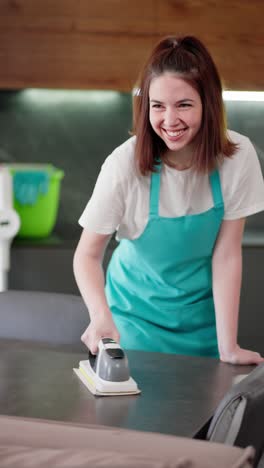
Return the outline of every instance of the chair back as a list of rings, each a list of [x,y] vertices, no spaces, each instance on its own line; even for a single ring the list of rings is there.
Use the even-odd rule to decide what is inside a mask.
[[[69,294],[31,291],[15,291],[10,290],[0,293],[0,338],[10,339],[27,340],[47,343],[57,345],[72,345],[78,350],[83,350],[84,346],[80,339],[81,335],[89,323],[89,317],[87,309],[81,297]]]
[[[207,432],[206,439],[210,441],[223,443],[230,445],[242,447],[253,446],[256,451],[255,462],[254,466],[257,466],[264,449],[264,362],[257,366],[244,378],[230,389],[220,403],[212,419]]]

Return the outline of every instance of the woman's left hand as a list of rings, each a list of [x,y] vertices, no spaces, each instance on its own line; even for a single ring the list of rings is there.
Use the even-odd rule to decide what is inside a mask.
[[[230,352],[220,354],[220,359],[222,362],[239,365],[245,365],[258,364],[262,362],[264,362],[264,358],[257,352],[241,348],[237,345],[235,349]]]

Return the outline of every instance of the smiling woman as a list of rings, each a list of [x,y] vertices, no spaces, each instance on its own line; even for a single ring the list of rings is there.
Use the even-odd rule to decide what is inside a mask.
[[[166,37],[157,44],[146,63],[137,84],[139,92],[134,95],[133,122],[134,135],[113,151],[104,163],[92,195],[79,221],[84,228],[74,256],[74,272],[81,293],[89,310],[91,321],[81,338],[94,354],[101,337],[110,337],[121,342],[123,348],[191,355],[214,356],[226,362],[244,364],[261,362],[262,358],[258,353],[239,348],[237,334],[242,265],[241,256],[241,244],[246,217],[264,209],[264,184],[257,156],[253,146],[247,137],[226,128],[221,81],[213,60],[206,48],[196,37]],[[102,262],[106,246],[114,231],[120,242],[109,263],[105,285]]]
[[[165,156],[168,149],[163,143],[163,139],[158,139],[153,135],[151,125],[149,102],[151,98],[150,94],[153,88],[157,91],[161,92],[160,86],[155,81],[165,80],[168,76],[179,80],[178,85],[182,84],[186,92],[191,93],[192,104],[198,112],[200,101],[202,114],[200,125],[191,153],[191,164],[197,171],[206,172],[216,168],[217,164],[221,162],[224,157],[232,156],[238,148],[235,142],[230,139],[226,131],[226,121],[222,95],[222,87],[219,74],[211,56],[203,44],[196,38],[186,36],[182,38],[168,37],[158,43],[143,68],[138,81],[137,86],[140,91],[134,97],[134,132],[137,136],[135,157],[138,162],[142,174],[146,174],[153,169],[153,154],[158,153]],[[172,96],[170,91],[176,93],[176,84],[174,90],[170,87],[169,93],[171,102]],[[174,100],[182,97],[174,95]],[[161,86],[164,94],[166,88]],[[169,85],[168,81],[165,85]]]

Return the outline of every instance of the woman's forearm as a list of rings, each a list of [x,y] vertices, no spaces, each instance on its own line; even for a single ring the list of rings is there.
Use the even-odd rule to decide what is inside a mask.
[[[103,266],[102,266],[105,250],[112,234],[100,234],[84,229],[74,255],[73,264],[74,273],[78,287],[89,312],[90,318],[90,322],[80,338],[93,354],[97,354],[99,340],[103,337],[111,338],[116,341],[119,341],[120,337],[119,333],[114,323],[112,315],[107,303],[105,292],[105,280]]]
[[[74,257],[74,261],[73,265],[75,278],[80,292],[89,311],[90,319],[93,319],[95,315],[109,315],[110,311],[107,303],[104,289],[105,281],[104,273],[101,261],[97,258],[87,255],[81,255],[76,253]]]
[[[228,255],[221,256],[217,255],[213,260],[213,292],[215,308],[218,345],[220,357],[224,357],[233,352],[237,345],[238,322],[242,272],[242,253],[241,248],[237,248],[235,252]]]

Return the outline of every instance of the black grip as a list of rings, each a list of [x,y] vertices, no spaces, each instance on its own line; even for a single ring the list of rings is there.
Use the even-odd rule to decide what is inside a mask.
[[[114,339],[108,338],[102,338],[102,342],[105,344],[113,343],[116,344],[116,341],[112,340]]]
[[[123,359],[125,356],[124,351],[122,349],[118,348],[109,348],[105,350],[105,351],[111,359]]]

